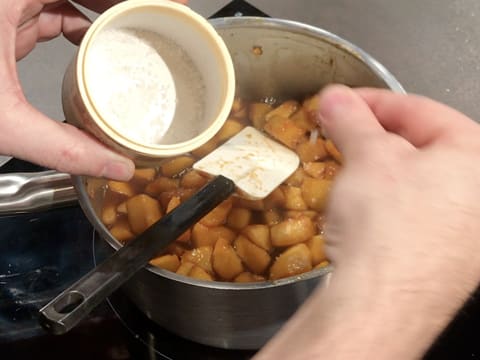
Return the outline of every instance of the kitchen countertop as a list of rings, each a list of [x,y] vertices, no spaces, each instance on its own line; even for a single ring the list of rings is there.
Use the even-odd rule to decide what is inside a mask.
[[[250,3],[272,16],[294,20],[321,27],[343,37],[364,49],[387,67],[399,80],[409,92],[419,93],[444,102],[480,121],[480,104],[477,99],[480,93],[480,1],[474,0],[320,0],[251,0]],[[61,38],[47,43],[39,44],[33,53],[19,63],[20,76],[27,98],[47,115],[63,121],[60,98],[61,80],[66,67],[76,49]],[[209,16],[229,2],[228,0],[190,0],[191,7],[205,16]]]

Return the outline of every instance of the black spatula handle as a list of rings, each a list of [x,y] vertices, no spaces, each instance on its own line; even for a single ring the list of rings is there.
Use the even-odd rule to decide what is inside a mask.
[[[218,176],[198,192],[150,227],[143,233],[120,249],[71,286],[40,310],[40,321],[43,327],[53,334],[62,334],[68,331],[78,323],[109,295],[129,279],[139,270],[189,228],[233,193],[235,186],[231,180],[222,176]]]

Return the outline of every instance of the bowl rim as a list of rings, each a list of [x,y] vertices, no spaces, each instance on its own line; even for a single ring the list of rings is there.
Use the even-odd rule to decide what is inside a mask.
[[[141,155],[157,159],[180,155],[190,151],[205,143],[215,135],[226,121],[235,97],[235,74],[231,56],[223,40],[210,22],[187,6],[176,2],[161,0],[137,0],[133,2],[124,2],[117,4],[101,14],[87,31],[79,47],[74,70],[80,95],[92,121],[107,137],[129,151],[133,151]],[[118,19],[126,16],[130,13],[140,12],[149,10],[152,14],[156,12],[166,14],[171,17],[176,17],[189,22],[196,31],[211,47],[220,66],[217,73],[224,73],[222,87],[224,92],[221,104],[216,111],[215,118],[210,125],[192,138],[169,144],[141,144],[135,139],[128,138],[105,119],[95,102],[90,91],[91,87],[86,79],[88,57],[87,52],[93,45],[97,36]]]

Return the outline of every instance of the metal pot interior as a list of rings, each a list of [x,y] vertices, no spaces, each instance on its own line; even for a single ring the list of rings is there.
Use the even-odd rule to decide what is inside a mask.
[[[341,83],[354,87],[363,86],[387,88],[397,92],[404,92],[403,88],[390,72],[374,59],[356,46],[324,30],[296,22],[268,18],[242,17],[213,19],[211,22],[225,42],[232,56],[236,74],[236,95],[248,100],[257,100],[265,98],[273,98],[279,101],[291,98],[301,99],[318,91],[329,83]],[[293,282],[304,281],[321,276],[329,272],[330,268],[321,269],[298,276],[273,282],[252,283],[242,284],[200,281],[182,276],[160,269],[149,266],[151,272],[176,281],[209,288],[245,290],[287,285]],[[79,195],[79,201],[85,213],[100,235],[115,249],[121,247],[120,243],[112,237],[100,220],[100,211],[102,203],[102,194],[101,187],[93,194],[88,195],[92,181],[100,183],[104,180],[94,180],[79,176],[74,178],[74,184]]]
[[[226,43],[232,57],[236,73],[236,95],[249,100],[256,100],[266,97],[273,97],[281,101],[291,98],[299,99],[317,92],[329,83],[342,83],[353,87],[364,86],[386,88],[399,92],[405,91],[393,75],[372,57],[356,46],[333,34],[318,28],[292,21],[266,18],[244,17],[246,18],[224,18],[212,20],[213,24]]]

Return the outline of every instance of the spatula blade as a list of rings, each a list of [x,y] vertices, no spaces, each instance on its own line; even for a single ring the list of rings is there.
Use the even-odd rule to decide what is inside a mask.
[[[251,199],[263,199],[292,174],[298,168],[299,159],[296,153],[265,135],[252,127],[246,127],[235,136],[202,159],[195,163],[193,167],[198,170],[215,176],[222,175],[228,178],[234,182],[241,195]]]

